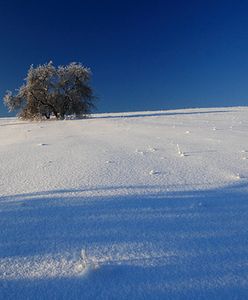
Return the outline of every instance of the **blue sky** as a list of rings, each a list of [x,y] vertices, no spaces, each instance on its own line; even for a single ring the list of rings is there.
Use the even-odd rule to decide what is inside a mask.
[[[248,105],[248,1],[197,0],[193,1],[144,1],[108,1],[100,0],[78,1],[74,0],[66,1],[11,1],[0,1],[0,93],[1,99],[6,89],[13,90],[21,85],[28,69],[31,64],[37,65],[51,60],[57,65],[74,61],[81,62],[92,69],[93,75],[92,84],[99,99],[97,104],[99,112],[169,109],[191,107],[202,107]],[[0,115],[5,112],[2,103],[0,103]]]

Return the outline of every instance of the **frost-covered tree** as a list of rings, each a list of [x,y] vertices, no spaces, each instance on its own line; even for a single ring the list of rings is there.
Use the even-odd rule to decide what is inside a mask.
[[[91,70],[78,63],[70,63],[70,65],[55,67],[51,61],[47,64],[41,65],[35,68],[32,65],[29,70],[24,84],[18,89],[15,95],[11,91],[7,91],[4,97],[4,102],[10,111],[17,110],[20,118],[27,119],[40,119],[46,117],[48,120],[52,115],[59,119],[63,119],[67,115],[75,114],[78,117],[84,117],[88,115],[94,107],[93,100],[94,100],[93,91],[89,84],[91,76]]]

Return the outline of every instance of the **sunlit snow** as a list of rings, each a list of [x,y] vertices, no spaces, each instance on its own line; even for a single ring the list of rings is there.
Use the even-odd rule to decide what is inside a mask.
[[[203,109],[105,114],[98,114],[89,119],[77,120],[33,122],[23,121],[13,118],[0,118],[0,299],[247,299],[248,289],[248,107],[243,107]]]

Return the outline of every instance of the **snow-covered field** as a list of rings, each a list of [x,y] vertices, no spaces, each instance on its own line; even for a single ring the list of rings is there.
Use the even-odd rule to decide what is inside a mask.
[[[0,299],[248,299],[248,107],[235,107],[231,108],[199,109],[116,114],[98,114],[91,119],[58,121],[26,122],[11,118],[0,118]],[[83,258],[85,250],[87,258]]]

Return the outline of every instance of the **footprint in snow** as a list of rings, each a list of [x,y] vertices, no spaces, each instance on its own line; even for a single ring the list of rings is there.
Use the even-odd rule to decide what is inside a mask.
[[[152,170],[148,173],[151,175],[158,175],[160,173],[158,171]]]
[[[245,176],[239,173],[238,172],[235,176],[234,174],[234,178],[237,179],[242,179],[247,178]]]
[[[144,152],[140,150],[136,149],[135,152],[135,153],[139,154],[144,155]]]
[[[149,152],[153,152],[157,151],[157,149],[153,147],[149,146],[148,149]]]
[[[241,149],[241,153],[244,155],[248,154],[248,150],[243,149],[242,151]],[[248,159],[248,157],[244,156],[241,158],[244,160]]]

